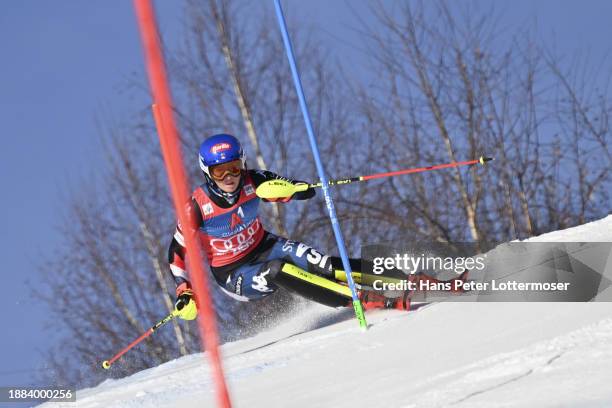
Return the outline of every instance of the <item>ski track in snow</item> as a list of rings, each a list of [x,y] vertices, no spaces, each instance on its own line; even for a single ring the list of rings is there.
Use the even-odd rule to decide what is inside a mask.
[[[444,407],[448,406],[465,407],[492,407],[492,401],[496,401],[494,405],[499,407],[532,406],[535,399],[538,407],[577,406],[612,406],[612,395],[608,376],[612,371],[612,317],[561,336],[556,337],[513,352],[501,353],[490,358],[438,375],[419,385],[430,390],[419,397],[411,406]],[[540,399],[538,395],[557,394],[554,400]],[[430,386],[434,383],[444,383],[440,390]],[[582,377],[576,379],[576,373]]]
[[[612,305],[608,303],[444,303],[429,304],[411,313],[381,310],[366,313],[370,329],[362,333],[352,318],[352,310],[335,310],[314,304],[301,314],[267,332],[222,346],[225,368],[234,407],[309,407],[485,408],[494,407],[612,407]],[[96,387],[77,391],[77,404],[42,404],[46,407],[183,407],[216,407],[206,352],[181,358],[118,380],[107,380]],[[601,220],[574,228],[542,235],[529,241],[612,241],[612,215]]]

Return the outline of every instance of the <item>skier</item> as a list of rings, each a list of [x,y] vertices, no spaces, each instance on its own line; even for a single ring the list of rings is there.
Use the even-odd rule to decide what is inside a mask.
[[[289,197],[274,199],[262,199],[256,195],[256,189],[261,183],[271,180],[282,180],[295,184],[304,182],[284,178],[269,171],[248,169],[244,152],[240,143],[234,136],[227,134],[217,134],[206,139],[201,145],[199,151],[199,164],[205,180],[192,194],[192,211],[199,227],[200,240],[207,254],[213,277],[224,293],[237,300],[244,301],[261,299],[275,292],[280,285],[304,297],[332,307],[348,306],[352,304],[350,298],[321,286],[302,281],[282,272],[283,265],[287,263],[331,281],[336,281],[337,271],[343,269],[339,258],[326,255],[303,243],[283,238],[265,230],[258,215],[260,200],[286,202],[293,200],[305,200],[316,196],[312,188]],[[192,289],[185,269],[185,245],[181,227],[179,223],[169,248],[169,259],[170,269],[176,284],[176,308],[180,317],[186,320],[193,320],[198,315]],[[392,307],[409,309],[409,302],[406,298],[395,300],[361,290],[359,295],[365,307]],[[361,270],[361,260],[351,258],[351,267],[357,272]]]

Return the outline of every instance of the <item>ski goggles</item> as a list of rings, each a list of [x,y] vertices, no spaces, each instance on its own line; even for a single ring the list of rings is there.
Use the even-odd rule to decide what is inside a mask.
[[[210,175],[213,179],[218,180],[223,180],[227,174],[236,177],[240,175],[242,170],[244,170],[244,166],[242,160],[235,160],[233,161],[213,166],[209,168]]]

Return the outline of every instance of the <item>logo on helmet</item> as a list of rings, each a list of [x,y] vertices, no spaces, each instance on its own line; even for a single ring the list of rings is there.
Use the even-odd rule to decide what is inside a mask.
[[[223,143],[214,144],[210,150],[211,153],[216,154],[219,152],[231,149],[231,145],[227,143],[223,142]]]

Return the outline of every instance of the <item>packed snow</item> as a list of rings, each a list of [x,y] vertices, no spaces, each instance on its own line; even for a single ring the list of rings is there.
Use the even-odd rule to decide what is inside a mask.
[[[608,303],[463,303],[444,302],[426,305],[411,313],[380,310],[366,313],[370,328],[363,333],[352,318],[352,310],[335,310],[314,304],[297,316],[260,335],[224,345],[222,351],[233,407],[261,407],[401,407],[612,407],[612,306]],[[181,358],[120,380],[107,380],[96,387],[77,391],[77,404],[54,404],[48,406],[109,407],[215,407],[216,403],[206,352]],[[583,242],[612,241],[612,215],[601,220],[566,230],[546,234],[529,240],[548,242],[579,241]]]

